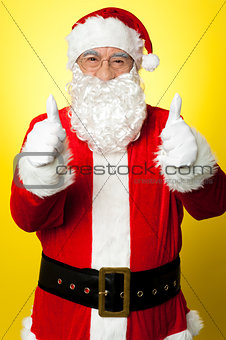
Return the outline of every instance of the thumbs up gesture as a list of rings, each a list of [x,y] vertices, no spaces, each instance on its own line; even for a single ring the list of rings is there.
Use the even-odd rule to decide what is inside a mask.
[[[28,159],[32,165],[36,167],[40,167],[48,164],[53,162],[57,154],[63,152],[63,143],[66,137],[66,132],[62,127],[56,102],[53,96],[51,94],[47,100],[47,119],[44,120],[35,124],[33,130],[28,134],[26,144],[26,150],[30,152],[39,153],[44,153],[48,152],[51,154],[47,155],[43,154],[43,155],[40,154],[29,156]]]
[[[198,147],[194,136],[191,129],[184,121],[180,116],[182,101],[180,95],[176,93],[171,103],[168,119],[164,128],[161,133],[162,145],[163,152],[160,157],[162,162],[167,166],[173,166],[177,167],[188,166],[192,165],[195,161],[197,157]]]

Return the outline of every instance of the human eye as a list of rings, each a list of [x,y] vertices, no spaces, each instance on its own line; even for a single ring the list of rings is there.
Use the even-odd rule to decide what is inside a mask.
[[[91,57],[87,57],[87,60],[91,62],[94,62],[98,60],[95,56],[89,56]]]
[[[98,57],[99,56],[91,55],[86,55],[82,60],[82,64],[84,68],[89,70],[89,69],[91,70],[96,68],[97,67],[98,67],[100,61]]]
[[[85,63],[92,64],[98,63],[99,62],[99,58],[93,55],[89,55],[85,57],[84,58]]]
[[[125,58],[119,57],[113,57],[112,59],[111,57],[110,63],[111,67],[116,69],[120,69],[125,67],[127,64]]]
[[[125,60],[122,58],[112,58],[112,62],[118,64],[125,64]]]

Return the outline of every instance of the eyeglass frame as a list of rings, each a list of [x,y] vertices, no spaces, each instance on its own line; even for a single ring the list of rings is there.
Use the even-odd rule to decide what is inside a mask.
[[[117,71],[121,71],[126,69],[127,67],[131,69],[133,65],[134,61],[134,60],[130,55],[125,52],[117,52],[112,55],[109,59],[100,59],[100,63],[99,64],[96,68],[90,69],[85,68],[83,62],[82,64],[82,60],[83,60],[88,56],[92,57],[92,56],[100,58],[101,57],[97,51],[93,50],[87,50],[80,55],[75,62],[75,63],[79,64],[87,71],[95,71],[99,70],[102,66],[102,64],[104,61],[108,61],[109,68],[110,66],[111,68],[110,63],[111,58],[126,58],[126,60],[130,60],[131,61],[131,65],[126,65],[126,67],[120,69],[114,68],[112,67],[113,70]]]

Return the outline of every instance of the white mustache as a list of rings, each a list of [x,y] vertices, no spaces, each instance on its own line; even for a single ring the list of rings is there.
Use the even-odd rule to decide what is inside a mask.
[[[71,118],[72,127],[76,132],[79,139],[87,141],[90,149],[100,153],[116,152],[125,149],[129,142],[137,138],[143,122],[146,116],[146,107],[144,93],[140,86],[140,79],[136,69],[131,70],[130,73],[123,74],[116,78],[106,82],[95,77],[83,74],[78,65],[73,69],[73,79],[69,88],[69,92],[71,96],[73,109],[69,114]]]

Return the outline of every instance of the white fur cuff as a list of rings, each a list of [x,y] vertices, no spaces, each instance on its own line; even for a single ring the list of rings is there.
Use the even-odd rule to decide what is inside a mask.
[[[200,331],[203,327],[203,322],[199,315],[197,311],[193,310],[191,310],[187,313],[186,317],[187,323],[187,329],[181,332],[168,336],[163,340],[192,340],[194,335],[195,336],[198,335]]]
[[[21,331],[21,339],[24,340],[37,340],[37,339],[34,333],[31,332],[32,321],[32,317],[27,317],[25,318],[24,318],[22,322],[23,328]]]
[[[64,149],[60,156],[51,163],[47,165],[39,167],[35,167],[30,163],[26,154],[20,158],[19,163],[19,176],[24,185],[26,189],[41,198],[47,197],[52,195],[65,189],[74,182],[74,173],[72,172],[65,171],[71,156],[70,151],[68,147],[66,140],[64,143]],[[21,154],[28,152],[27,148],[26,143],[22,150]]]
[[[192,132],[195,136],[198,148],[198,154],[195,163],[191,166],[180,167],[178,168],[173,165],[167,165],[163,162],[161,157],[165,152],[163,149],[162,144],[159,148],[156,159],[157,165],[161,167],[161,173],[163,174],[165,182],[172,191],[178,191],[183,193],[188,192],[202,188],[204,184],[204,181],[209,179],[215,174],[217,170],[216,161],[214,156],[211,151],[210,147],[207,142],[205,138],[192,127]]]

